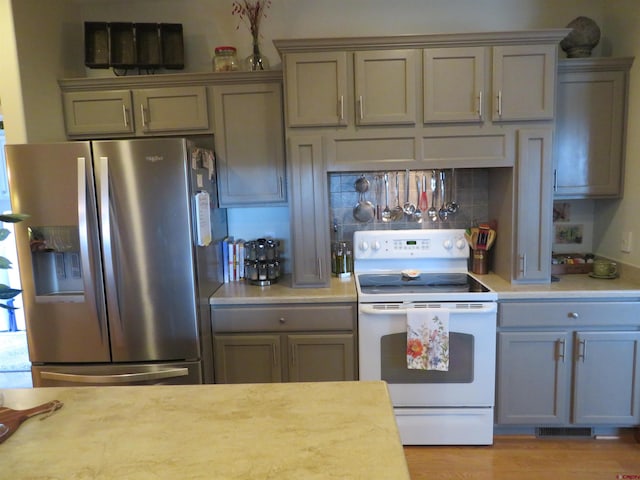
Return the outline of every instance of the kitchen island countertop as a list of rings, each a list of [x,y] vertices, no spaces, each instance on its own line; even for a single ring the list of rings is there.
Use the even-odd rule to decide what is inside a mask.
[[[25,409],[56,399],[64,403],[64,407],[41,421],[42,416],[29,419],[0,446],[2,478],[95,479],[297,479],[355,478],[378,479],[408,479],[409,475],[385,382],[322,382],[273,384],[47,388],[4,390],[5,406],[16,409]]]
[[[291,275],[286,275],[277,283],[263,287],[251,285],[244,281],[225,283],[210,297],[210,305],[267,304],[290,303],[320,303],[343,302],[357,302],[357,294],[353,276],[342,279],[332,277],[328,287],[319,288],[291,288]]]
[[[473,275],[480,281],[498,293],[498,300],[524,300],[573,299],[583,299],[604,300],[609,299],[640,300],[640,284],[629,279],[622,278],[610,279],[595,279],[586,274],[577,274],[557,275],[558,281],[544,284],[512,284],[497,275],[491,273],[486,275]]]

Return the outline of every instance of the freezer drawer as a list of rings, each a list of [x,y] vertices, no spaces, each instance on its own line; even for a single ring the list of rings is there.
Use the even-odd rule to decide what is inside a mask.
[[[32,365],[33,387],[85,386],[112,385],[149,385],[202,384],[202,374],[200,362],[175,362],[171,363],[135,364],[50,365]]]

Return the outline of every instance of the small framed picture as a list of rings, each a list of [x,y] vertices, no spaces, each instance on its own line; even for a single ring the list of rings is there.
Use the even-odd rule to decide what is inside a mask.
[[[582,244],[583,238],[583,224],[576,224],[572,225],[566,224],[556,224],[555,227],[555,243],[560,244]]]

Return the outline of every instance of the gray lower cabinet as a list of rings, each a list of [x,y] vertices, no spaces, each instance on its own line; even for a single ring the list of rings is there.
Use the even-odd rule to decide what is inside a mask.
[[[499,317],[496,421],[504,425],[563,426],[573,425],[588,426],[606,425],[615,426],[631,426],[640,424],[640,302],[585,302],[579,303],[529,302],[501,303]]]
[[[347,381],[356,379],[356,361],[355,304],[330,304],[326,305],[299,305],[231,307],[217,307],[212,310],[214,337],[214,367],[216,383],[255,383],[323,381]]]

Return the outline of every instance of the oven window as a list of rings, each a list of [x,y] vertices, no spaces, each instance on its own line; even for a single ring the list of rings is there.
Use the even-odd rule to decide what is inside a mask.
[[[450,332],[449,339],[450,358],[448,371],[422,370],[407,369],[406,358],[407,332],[384,335],[381,340],[381,379],[394,384],[433,383],[472,383],[474,376],[474,337],[469,334]]]

